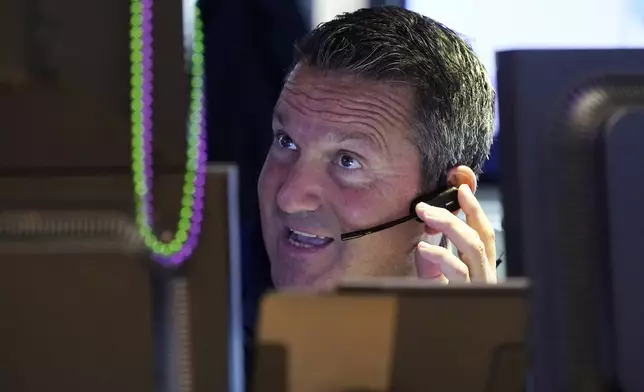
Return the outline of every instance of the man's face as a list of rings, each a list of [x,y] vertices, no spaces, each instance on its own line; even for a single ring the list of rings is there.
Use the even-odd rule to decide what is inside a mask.
[[[304,67],[297,67],[287,80],[275,109],[273,122],[274,142],[267,156],[258,185],[263,236],[271,264],[272,277],[277,287],[295,286],[324,287],[346,277],[407,275],[414,272],[413,260],[409,257],[423,231],[423,225],[412,221],[381,232],[344,242],[340,238],[341,233],[363,229],[408,215],[410,202],[419,193],[420,177],[419,155],[411,140],[413,91],[406,86],[369,81],[358,81],[353,76],[327,73]]]

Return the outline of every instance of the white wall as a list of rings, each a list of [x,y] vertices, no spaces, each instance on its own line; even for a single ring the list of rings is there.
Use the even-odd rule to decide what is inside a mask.
[[[437,20],[463,35],[470,43],[486,67],[493,81],[496,76],[495,53],[499,51],[517,49],[558,48],[644,48],[644,0],[449,0],[406,0],[408,8]]]
[[[312,25],[315,26],[320,23],[328,21],[332,19],[337,15],[346,12],[351,12],[361,8],[369,7],[369,0],[311,0],[312,4],[311,10],[312,14]]]

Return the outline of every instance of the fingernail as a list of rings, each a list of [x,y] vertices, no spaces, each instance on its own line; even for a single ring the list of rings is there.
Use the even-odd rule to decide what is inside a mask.
[[[418,244],[418,251],[424,254],[423,260],[428,261],[433,265],[434,265],[440,262],[439,260],[433,257],[431,257],[435,254],[431,251],[433,251],[433,245],[430,244],[424,241],[420,241]]]

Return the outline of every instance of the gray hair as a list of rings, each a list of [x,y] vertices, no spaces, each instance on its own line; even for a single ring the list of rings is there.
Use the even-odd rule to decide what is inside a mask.
[[[438,186],[445,186],[443,177],[448,169],[460,165],[469,166],[477,175],[481,173],[485,161],[489,156],[494,130],[494,90],[484,67],[471,48],[458,34],[441,24],[431,19],[399,7],[379,7],[363,9],[341,15],[331,21],[321,24],[296,45],[294,66],[302,63],[320,70],[346,72],[361,78],[378,81],[407,83],[415,88],[414,131],[411,136],[418,149],[421,160],[422,190],[426,192],[433,191]]]

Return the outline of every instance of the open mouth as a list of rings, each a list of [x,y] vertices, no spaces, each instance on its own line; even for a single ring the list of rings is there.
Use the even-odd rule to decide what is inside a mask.
[[[288,239],[290,244],[296,247],[305,248],[318,248],[323,247],[327,245],[333,241],[333,238],[329,237],[320,236],[310,233],[308,233],[288,228]]]

